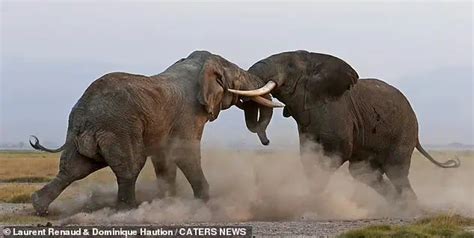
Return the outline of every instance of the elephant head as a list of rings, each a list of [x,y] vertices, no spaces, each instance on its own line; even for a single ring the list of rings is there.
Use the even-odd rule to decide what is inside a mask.
[[[218,117],[220,111],[228,108],[233,105],[245,110],[246,124],[248,129],[252,132],[258,134],[262,144],[267,145],[269,142],[265,130],[271,120],[273,107],[282,107],[283,105],[271,101],[271,97],[267,94],[252,96],[240,96],[229,91],[230,89],[245,90],[253,90],[261,88],[265,88],[263,81],[256,76],[249,73],[223,58],[205,51],[198,51],[193,53],[187,58],[204,57],[199,79],[199,86],[198,101],[204,108],[210,122],[214,120]],[[261,116],[257,119],[258,110]]]
[[[265,92],[270,93],[285,104],[284,117],[293,116],[300,123],[305,118],[298,118],[302,112],[317,106],[321,102],[339,97],[358,81],[358,74],[352,67],[342,60],[333,56],[303,51],[296,51],[292,52],[286,52],[274,55],[259,61],[249,68],[248,72],[256,76],[269,86]],[[261,95],[258,90],[231,90],[232,92],[240,95],[249,96]]]

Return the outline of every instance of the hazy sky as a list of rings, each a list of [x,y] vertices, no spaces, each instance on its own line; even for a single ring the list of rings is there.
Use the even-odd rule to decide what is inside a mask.
[[[458,3],[360,3],[304,3],[299,4],[281,3],[163,3],[148,1],[111,2],[79,1],[69,2],[27,1],[1,1],[1,81],[0,142],[26,141],[29,134],[36,134],[45,141],[60,144],[64,141],[69,111],[90,83],[107,72],[122,71],[149,75],[158,74],[178,59],[197,49],[204,49],[220,55],[246,69],[255,62],[277,52],[300,49],[331,54],[344,59],[356,69],[361,77],[374,77],[382,79],[402,90],[411,102],[419,118],[421,141],[426,144],[441,144],[454,142],[473,143],[473,125],[472,2]],[[259,145],[257,137],[246,130],[242,112],[234,108],[223,112],[216,121],[206,125],[203,143],[217,142],[229,145]],[[273,147],[285,145],[294,146],[298,144],[295,121],[281,117],[281,109],[276,109],[268,133]]]

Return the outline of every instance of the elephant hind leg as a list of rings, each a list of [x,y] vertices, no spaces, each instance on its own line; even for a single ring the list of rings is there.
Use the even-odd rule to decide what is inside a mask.
[[[100,147],[102,155],[109,166],[110,166],[116,177],[118,186],[117,205],[118,209],[127,209],[136,206],[135,187],[136,181],[141,170],[145,164],[146,158],[143,143],[141,143],[141,137],[129,137],[123,136],[119,138],[114,135],[110,134],[101,140]]]
[[[405,172],[405,168],[395,167],[391,167],[387,169],[386,173],[391,182],[394,186],[396,191],[396,195],[394,197],[394,201],[397,206],[401,211],[406,212],[415,213],[419,212],[421,207],[419,206],[416,194],[413,189],[410,183],[408,176],[408,172]]]
[[[388,172],[387,175],[394,186],[396,190],[397,194],[397,197],[405,201],[406,202],[416,202],[417,198],[416,194],[413,189],[409,180],[408,176],[403,176],[401,175],[397,172]]]
[[[394,163],[390,163],[386,165],[384,169],[387,176],[395,188],[397,194],[397,199],[400,199],[405,202],[416,202],[417,197],[412,187],[408,177],[410,164],[410,155],[403,155],[399,154],[395,155],[393,159],[400,162]]]
[[[383,171],[367,161],[358,161],[356,162],[350,162],[349,167],[349,171],[352,177],[358,181],[370,187],[376,191],[380,195],[386,199],[387,201],[391,201],[392,197],[391,191],[391,186],[388,181],[383,178]]]
[[[32,194],[32,203],[35,210],[38,215],[47,215],[49,206],[60,194],[63,190],[73,182],[84,178],[90,174],[106,166],[106,164],[81,155],[76,149],[75,147],[69,147],[61,154],[59,172],[54,179],[39,190]]]
[[[176,164],[169,154],[165,152],[161,153],[156,153],[155,155],[151,156],[151,160],[153,164],[155,173],[157,178],[158,186],[158,197],[161,198],[168,196],[176,196],[176,182],[177,168]]]

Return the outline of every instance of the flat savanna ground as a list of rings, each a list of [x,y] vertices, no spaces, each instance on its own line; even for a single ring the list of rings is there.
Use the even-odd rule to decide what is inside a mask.
[[[428,217],[435,217],[444,224],[451,224],[453,215],[458,219],[462,219],[462,229],[469,230],[473,228],[474,206],[474,151],[430,151],[439,162],[458,156],[462,163],[459,169],[442,169],[435,166],[417,152],[413,155],[410,179],[419,199],[420,209],[404,208],[388,203],[369,188],[353,180],[348,173],[346,164],[333,175],[325,192],[317,196],[309,192],[308,186],[319,181],[307,181],[300,163],[298,151],[264,151],[216,150],[203,150],[203,168],[211,188],[211,200],[206,203],[193,199],[190,187],[182,175],[178,174],[178,195],[173,198],[157,199],[158,188],[151,162],[147,162],[137,182],[137,197],[142,203],[138,208],[128,211],[117,211],[113,208],[116,192],[115,177],[108,167],[70,185],[51,206],[49,217],[36,217],[30,203],[30,195],[54,177],[58,170],[59,154],[54,154],[23,151],[0,151],[0,224],[42,224],[49,222],[56,224],[210,224],[252,225],[255,235],[335,235],[348,230],[373,225],[378,225],[370,228],[379,231],[398,229],[409,223],[421,228],[430,222],[419,223],[420,219]],[[383,224],[396,226],[379,226]],[[441,219],[438,214],[444,214]]]

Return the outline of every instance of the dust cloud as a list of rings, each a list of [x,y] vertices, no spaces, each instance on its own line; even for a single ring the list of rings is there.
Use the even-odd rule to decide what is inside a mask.
[[[436,159],[445,160],[457,154],[463,163],[459,169],[444,169],[436,167],[416,152],[413,156],[410,174],[410,180],[419,200],[420,210],[402,209],[386,202],[383,198],[370,188],[353,180],[348,171],[346,163],[331,176],[327,188],[320,194],[312,194],[310,187],[319,184],[324,173],[308,180],[305,175],[298,151],[261,150],[257,151],[222,150],[215,149],[203,151],[202,161],[205,174],[209,182],[211,199],[206,203],[193,198],[190,186],[182,174],[178,174],[178,196],[155,200],[157,186],[152,175],[147,178],[141,177],[137,184],[137,197],[142,202],[138,208],[126,211],[116,211],[113,207],[116,194],[116,186],[114,182],[94,183],[84,186],[80,196],[53,204],[53,210],[69,215],[62,220],[62,224],[141,224],[156,223],[169,224],[187,222],[222,222],[300,220],[353,219],[391,217],[414,217],[434,213],[455,213],[474,217],[474,203],[472,198],[474,194],[474,156],[473,152],[431,152]],[[315,159],[338,159],[336,158],[325,158],[320,154],[313,154]],[[145,170],[152,170],[148,164]]]

